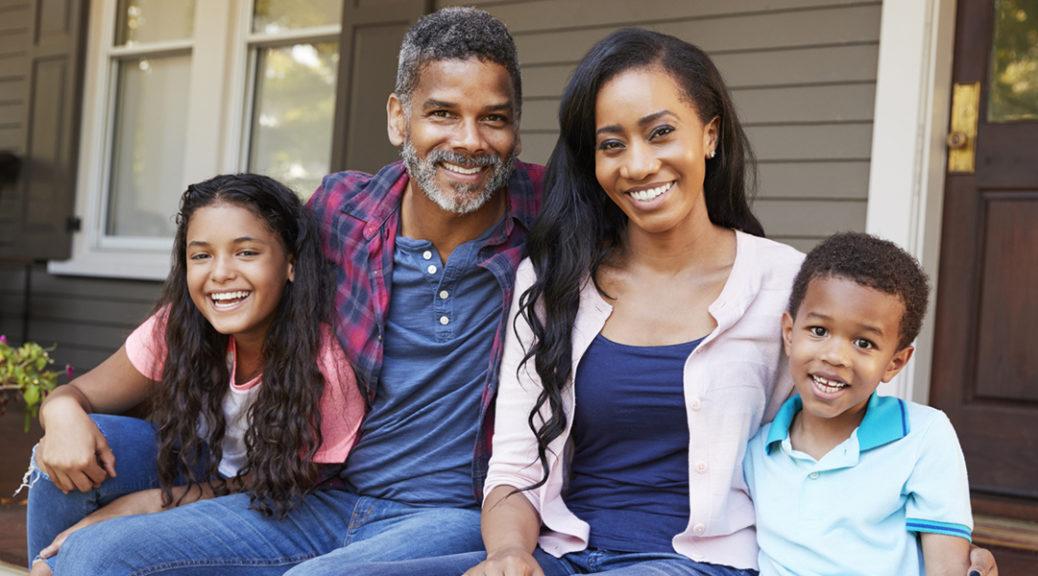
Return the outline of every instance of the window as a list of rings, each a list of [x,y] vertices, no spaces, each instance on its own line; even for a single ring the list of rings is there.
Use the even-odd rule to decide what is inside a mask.
[[[179,196],[188,184],[222,173],[242,171],[265,173],[282,181],[306,198],[329,170],[334,112],[342,0],[91,0],[76,212],[82,219],[82,232],[75,236],[71,260],[49,263],[50,272],[160,280],[167,275]]]

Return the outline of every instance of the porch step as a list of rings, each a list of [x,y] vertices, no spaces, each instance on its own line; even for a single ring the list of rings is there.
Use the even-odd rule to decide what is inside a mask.
[[[0,562],[0,576],[23,576],[28,574],[28,570],[22,566],[18,566],[4,562]]]
[[[973,542],[981,546],[990,546],[1032,552],[1038,552],[1038,522],[1032,522],[982,514],[974,514],[974,521]]]

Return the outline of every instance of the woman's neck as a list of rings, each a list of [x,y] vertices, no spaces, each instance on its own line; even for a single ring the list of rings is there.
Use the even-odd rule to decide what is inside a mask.
[[[660,274],[678,274],[684,271],[706,268],[716,268],[719,264],[728,265],[734,260],[735,244],[735,236],[732,230],[715,225],[703,214],[703,217],[665,232],[653,234],[633,226],[628,226],[623,253],[623,257],[627,266],[647,269]]]

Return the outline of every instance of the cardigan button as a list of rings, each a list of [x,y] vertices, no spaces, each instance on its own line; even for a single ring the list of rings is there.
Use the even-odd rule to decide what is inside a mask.
[[[701,474],[706,473],[708,469],[708,465],[704,462],[700,462],[695,465],[695,471]]]
[[[698,523],[700,524],[695,524],[693,527],[693,533],[698,536],[702,536],[705,532],[706,529],[704,524]]]
[[[700,398],[692,398],[689,403],[689,407],[694,411],[699,411],[702,404]]]

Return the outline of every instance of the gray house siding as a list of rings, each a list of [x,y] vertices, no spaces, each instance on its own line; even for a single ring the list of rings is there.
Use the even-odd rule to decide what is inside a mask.
[[[30,34],[31,0],[0,0],[0,151],[12,152],[21,158],[25,152],[25,125],[28,85],[28,58],[26,47],[31,43]],[[0,224],[11,222],[20,206],[20,188],[15,185],[0,186]],[[15,240],[10,236],[16,231],[16,227],[0,225],[0,246],[11,244]],[[0,315],[4,309],[5,301],[0,299]],[[4,318],[0,316],[0,324]]]
[[[729,87],[759,161],[759,186],[754,208],[770,237],[806,250],[834,231],[864,229],[880,26],[881,2],[838,0],[732,0],[711,2],[599,0],[497,0],[469,1],[439,0],[437,6],[476,4],[502,19],[513,33],[519,50],[524,84],[523,157],[528,161],[545,162],[557,137],[556,120],[558,102],[567,79],[582,55],[599,39],[622,26],[639,26],[674,35],[700,46],[713,57]]]
[[[439,0],[436,7],[462,3],[479,5],[502,19],[511,27],[519,47],[524,84],[523,159],[544,163],[556,138],[555,117],[562,89],[576,62],[593,43],[619,26],[636,25],[670,33],[704,47],[715,59],[729,85],[760,162],[759,192],[754,207],[770,236],[805,250],[834,230],[864,230],[881,3],[840,0],[720,0],[707,2],[602,0],[493,0],[458,2]],[[103,360],[148,313],[159,293],[158,283],[54,276],[38,263],[31,268],[28,305],[24,299],[25,267],[0,265],[0,332],[17,338],[25,324],[28,338],[58,346],[55,356],[59,365],[70,363],[82,372]],[[0,33],[0,147],[4,141],[3,107],[13,92],[4,82],[5,56],[20,44]],[[0,0],[0,15],[8,7],[28,3]],[[0,18],[0,29],[11,28],[13,19]]]

